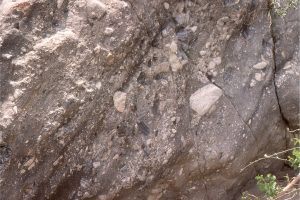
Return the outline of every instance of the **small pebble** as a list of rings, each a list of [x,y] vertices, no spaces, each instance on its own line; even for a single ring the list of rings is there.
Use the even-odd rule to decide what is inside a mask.
[[[283,69],[286,69],[284,70],[291,68],[292,67],[292,63],[290,61],[285,64]]]
[[[8,59],[12,58],[12,55],[10,54],[2,54],[2,57],[6,59]]]
[[[64,156],[60,156],[57,160],[53,162],[53,166],[59,165],[58,164],[63,157]]]
[[[96,83],[95,86],[97,89],[100,89],[102,85],[100,81]]]
[[[123,92],[119,91],[118,91],[114,94],[113,99],[114,105],[117,111],[122,112],[124,112],[126,104],[126,102],[127,94]]]
[[[208,69],[214,69],[216,65],[217,64],[213,61],[210,61],[208,65]]]
[[[208,53],[205,51],[201,51],[199,52],[201,56],[204,56]]]
[[[187,25],[188,21],[189,23],[189,17],[190,19],[189,14],[190,13],[182,13],[178,14],[175,18],[176,22],[180,25],[184,25],[183,26]]]
[[[265,67],[269,64],[267,62],[263,61],[254,65],[253,66],[254,69],[262,69],[267,68]]]
[[[168,10],[170,7],[169,3],[165,2],[163,4],[165,9]]]
[[[178,70],[182,69],[183,65],[180,61],[178,57],[177,58],[176,54],[171,54],[169,58],[169,60],[171,67],[172,71],[175,72],[180,71]]]
[[[209,48],[211,45],[210,41],[209,43],[208,41],[205,45],[206,48]]]
[[[256,84],[256,82],[253,78],[250,83],[250,87],[254,87]]]
[[[177,43],[174,41],[172,41],[169,47],[170,47],[170,51],[173,53],[177,53],[178,49]]]
[[[94,162],[93,165],[94,168],[96,168],[100,167],[101,163],[99,162]]]
[[[147,146],[150,146],[152,143],[152,139],[148,139],[146,142]]]
[[[111,35],[114,31],[114,29],[113,28],[107,27],[106,29],[105,27],[104,34],[107,35]]]
[[[218,20],[217,23],[217,25],[222,26],[224,25],[224,22],[222,20]]]
[[[197,26],[194,26],[189,29],[193,32],[196,32],[197,28]]]
[[[220,65],[222,60],[221,57],[217,57],[212,60],[214,61],[216,65]]]
[[[113,160],[117,160],[119,158],[119,154],[116,154],[113,158]]]
[[[165,29],[163,30],[162,31],[162,36],[165,37],[168,35],[168,31]]]
[[[171,154],[173,150],[171,148],[167,150],[166,154],[169,155]]]
[[[255,73],[255,77],[256,81],[262,81],[262,74],[260,73]]]
[[[5,144],[3,140],[3,134],[4,133],[0,132],[0,145],[1,145]]]
[[[219,74],[218,73],[217,71],[212,71],[212,76],[215,77]]]
[[[34,156],[33,158],[29,159],[26,163],[25,161],[24,167],[28,167],[34,162],[35,158]]]
[[[183,173],[183,169],[182,167],[179,171],[178,175],[179,174],[180,177]]]
[[[57,0],[57,7],[58,9],[61,8],[62,4],[63,4],[64,0]]]

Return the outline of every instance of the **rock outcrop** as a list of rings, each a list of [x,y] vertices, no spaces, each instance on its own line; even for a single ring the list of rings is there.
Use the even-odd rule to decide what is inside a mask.
[[[222,1],[197,0],[193,1],[166,0],[1,0],[0,6],[0,200],[43,199],[87,199],[91,200],[126,199],[204,199],[234,199],[239,193],[244,184],[260,170],[280,168],[281,164],[273,161],[260,162],[241,173],[240,170],[250,162],[266,153],[282,150],[286,145],[287,128],[293,129],[299,127],[299,20],[295,9],[284,19],[271,15],[267,1],[252,0]]]
[[[274,18],[273,23],[272,29],[274,37],[275,42],[274,51],[275,62],[276,68],[275,79],[277,91],[278,100],[281,107],[282,114],[289,126],[293,130],[299,128],[300,113],[299,109],[300,95],[300,88],[299,75],[300,71],[299,58],[299,42],[300,44],[299,35],[299,11],[300,13],[299,7],[295,10],[289,11],[286,17],[282,18],[280,17]]]

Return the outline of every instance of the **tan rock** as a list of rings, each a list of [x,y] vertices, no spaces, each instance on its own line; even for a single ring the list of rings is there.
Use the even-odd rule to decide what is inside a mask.
[[[113,97],[114,105],[117,111],[122,112],[124,112],[126,104],[126,102],[127,94],[123,92],[119,91],[117,91],[114,95]]]
[[[222,95],[223,94],[222,90],[213,84],[209,84],[197,90],[196,92],[191,95],[190,100],[190,105],[191,109],[195,111],[200,116],[202,116],[209,112],[209,111],[213,105],[217,102]]]
[[[174,41],[173,40],[169,46],[171,52],[173,53],[177,53],[178,49],[177,43]]]
[[[180,71],[178,70],[182,69],[183,65],[179,59],[175,54],[171,54],[169,58],[169,60],[171,67],[172,71],[175,72]]]
[[[165,2],[163,4],[165,9],[168,10],[170,7],[169,3]]]
[[[260,73],[255,73],[255,77],[256,81],[262,81],[263,77],[264,76]]]
[[[267,68],[265,67],[269,64],[265,61],[261,61],[263,62],[260,62],[254,65],[253,66],[254,69],[262,69]]]

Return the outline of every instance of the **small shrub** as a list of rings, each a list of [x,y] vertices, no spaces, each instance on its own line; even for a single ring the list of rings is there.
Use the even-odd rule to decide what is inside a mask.
[[[261,175],[257,175],[255,178],[259,189],[262,192],[266,195],[268,199],[276,199],[278,198],[277,194],[281,197],[285,197],[286,194],[284,193],[297,185],[299,181],[299,179],[300,173],[291,180],[288,176],[286,176],[287,182],[288,183],[286,187],[280,187],[277,183],[276,176],[275,176],[271,174],[267,174],[266,176]],[[275,159],[287,162],[290,166],[294,168],[294,170],[299,170],[300,168],[300,139],[298,138],[293,138],[293,147],[280,152],[277,152],[271,155],[269,155],[265,154],[265,156],[252,162],[242,169],[242,171],[248,167],[262,160],[269,159]],[[243,192],[241,200],[259,200],[261,199],[247,192]],[[278,156],[287,153],[291,152],[287,159],[281,158]],[[294,196],[297,195],[300,190],[295,189],[296,193],[294,193]],[[298,132],[300,129],[297,129]]]
[[[257,182],[257,185],[260,191],[266,194],[266,196],[270,198],[274,197],[278,194],[279,190],[279,188],[276,181],[276,176],[275,176],[271,174],[267,174],[266,176],[261,175],[257,175],[255,178]]]
[[[292,151],[290,156],[288,156],[288,161],[291,167],[293,167],[295,170],[300,169],[300,151],[299,147],[300,143],[300,139],[296,138],[294,138],[293,141],[295,147]]]

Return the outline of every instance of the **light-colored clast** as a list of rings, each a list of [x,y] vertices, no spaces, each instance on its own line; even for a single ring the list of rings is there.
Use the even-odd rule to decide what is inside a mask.
[[[222,95],[223,94],[222,90],[213,84],[209,84],[199,89],[190,96],[190,105],[191,109],[195,111],[200,116],[202,116],[206,114],[219,99]]]

